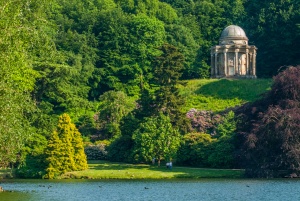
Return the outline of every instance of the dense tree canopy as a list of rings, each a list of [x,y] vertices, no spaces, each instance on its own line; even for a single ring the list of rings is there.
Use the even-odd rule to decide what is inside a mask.
[[[187,146],[189,150],[214,141],[212,149],[228,153],[232,151],[231,141],[235,128],[235,120],[229,116],[216,128],[217,116],[207,111],[196,112],[189,122],[182,110],[185,99],[180,94],[178,88],[186,79],[205,78],[210,77],[210,47],[217,44],[222,30],[231,23],[243,27],[251,43],[258,47],[257,66],[258,77],[271,77],[291,65],[299,64],[300,52],[297,46],[300,38],[300,2],[296,0],[273,0],[267,1],[253,0],[108,0],[0,0],[0,59],[0,166],[6,166],[24,158],[22,165],[46,160],[44,148],[48,147],[48,159],[53,165],[47,167],[52,176],[63,170],[50,169],[60,163],[51,154],[78,152],[79,159],[83,153],[81,148],[76,146],[83,143],[80,139],[66,140],[59,131],[53,132],[61,115],[65,113],[69,114],[84,135],[86,144],[101,140],[109,140],[108,157],[113,160],[129,160],[135,150],[144,161],[148,161],[151,154],[163,158],[168,151],[165,150],[141,156],[143,143],[141,139],[150,133],[161,139],[168,138],[157,131],[177,135],[177,130],[184,136],[192,130],[206,133],[202,135],[190,134],[184,138],[188,142],[196,142],[196,146]],[[254,107],[256,112],[244,111],[246,118],[243,130],[248,141],[253,134],[259,139],[273,139],[266,131],[277,129],[278,133],[274,134],[279,140],[282,133],[296,135],[298,107],[297,86],[293,84],[298,71],[291,67],[287,72],[294,71],[289,83],[283,74],[277,77],[272,89],[265,98]],[[275,164],[281,167],[298,171],[298,164],[293,159],[294,155],[287,151],[290,155],[284,153],[275,161],[289,161],[284,164]],[[231,158],[227,158],[226,164],[206,157],[211,166],[226,165],[231,166]],[[72,168],[83,162],[74,157],[67,163]],[[294,140],[290,147],[283,147],[282,150],[295,149],[298,140]],[[256,145],[262,149],[268,148],[258,140]],[[217,131],[216,140],[206,135]],[[80,136],[73,124],[74,136]],[[259,156],[252,147],[250,153]],[[216,153],[212,158],[224,158]],[[62,149],[57,143],[71,148]],[[263,166],[271,170],[271,166]],[[255,125],[250,119],[255,119]],[[276,117],[274,121],[270,116]],[[21,151],[26,143],[26,148]]]
[[[300,51],[297,44],[300,39],[300,35],[297,31],[297,25],[300,21],[300,2],[297,0],[279,0],[265,1],[255,0],[253,1],[246,1],[245,8],[247,15],[243,23],[247,34],[250,40],[249,42],[256,45],[258,48],[257,60],[258,70],[258,76],[268,77],[277,74],[280,67],[288,65],[298,65],[300,61],[299,57]]]

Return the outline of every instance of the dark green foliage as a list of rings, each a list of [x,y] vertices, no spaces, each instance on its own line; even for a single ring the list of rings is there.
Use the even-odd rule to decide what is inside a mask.
[[[197,56],[193,60],[193,62],[185,72],[184,76],[188,75],[190,79],[191,78],[206,78],[210,75],[209,71],[210,67],[209,65],[210,51],[211,46],[218,44],[218,40],[220,36],[222,30],[227,26],[231,24],[238,24],[244,16],[245,14],[243,5],[244,1],[238,0],[219,0],[215,1],[209,0],[201,0],[187,1],[177,0],[173,1],[167,0],[163,1],[172,5],[178,12],[180,16],[181,24],[190,29],[194,39],[196,41],[199,48],[197,52]],[[192,46],[186,45],[190,50],[191,47]]]
[[[244,27],[252,45],[254,43],[258,48],[257,60],[258,72],[257,70],[258,76],[270,77],[277,74],[279,69],[283,66],[292,65],[298,65],[300,61],[299,55],[300,51],[298,47],[300,36],[299,31],[297,34],[297,24],[300,20],[300,2],[297,0],[277,0],[267,1],[256,0],[252,1],[246,1],[245,5],[245,9],[247,13],[247,17],[245,18]]]
[[[95,120],[95,117],[91,115],[84,115],[80,117],[79,116],[78,123],[77,121],[76,126],[81,134],[84,136],[88,136],[89,137],[97,132],[97,128]]]
[[[178,151],[177,156],[177,163],[186,166],[208,167],[215,168],[231,168],[235,167],[236,163],[234,160],[234,156],[235,148],[233,141],[233,137],[229,136],[217,138],[213,138],[210,134],[198,133],[192,133],[184,136],[184,139]]]
[[[23,162],[21,163],[16,171],[17,178],[18,177],[23,178],[40,178],[45,174],[46,164],[47,166],[45,159],[46,159],[45,150],[46,146],[47,148],[47,141],[45,137],[41,135],[37,134],[34,134],[34,135],[30,137],[21,153],[22,158],[24,158]]]
[[[135,101],[131,98],[128,97],[124,92],[120,91],[109,91],[105,93],[100,97],[99,114],[98,122],[100,125],[100,130],[102,134],[101,138],[108,139],[115,138],[120,136],[121,132],[120,127],[120,123],[123,117],[124,117],[135,108]]]
[[[188,115],[192,120],[195,129],[201,129],[202,133],[195,132],[185,135],[180,148],[178,152],[178,163],[185,165],[191,165],[201,167],[224,168],[232,168],[236,164],[234,161],[235,143],[234,143],[236,128],[236,121],[234,113],[231,111],[223,115],[216,115],[213,117],[212,113],[207,112],[203,111],[197,112],[194,111],[189,113]]]
[[[216,139],[213,139],[209,134],[199,133],[191,133],[185,135],[182,142],[177,154],[177,163],[183,165],[187,166],[192,165],[190,166],[205,167],[209,167],[209,165],[208,158],[212,151],[212,143],[216,141]]]
[[[233,133],[235,133],[236,129],[237,120],[235,119],[235,115],[233,111],[229,111],[228,113],[224,115],[224,116],[221,120],[221,121],[216,127],[216,131],[217,137],[228,137],[232,136]]]
[[[131,136],[124,135],[116,139],[107,147],[108,155],[108,159],[111,161],[115,161],[122,162],[126,161],[129,162],[133,162],[132,154],[132,150],[134,145],[134,142]]]
[[[299,107],[300,95],[300,83],[299,79],[300,71],[300,66],[296,67],[291,67],[279,74],[274,79],[274,83],[271,90],[260,100],[248,105],[241,109],[241,113],[243,118],[243,125],[239,125],[239,129],[244,145],[241,150],[241,155],[244,156],[244,162],[248,175],[252,177],[273,177],[280,176],[283,170],[285,174],[298,173],[300,172],[299,149],[299,139],[300,111]]]
[[[165,39],[165,35],[164,24],[154,17],[148,16],[144,14],[132,15],[128,15],[118,8],[102,16],[101,23],[98,28],[99,40],[99,55],[100,55],[95,75],[93,80],[97,81],[97,77],[102,77],[104,78],[97,83],[97,90],[104,92],[113,89],[126,91],[129,95],[136,95],[136,91],[141,82],[147,82],[149,78],[152,74],[150,73],[151,59],[154,56],[158,54],[156,47],[161,46]]]
[[[108,147],[107,145],[108,156],[109,160],[113,161],[126,162],[134,162],[132,156],[132,152],[134,144],[134,142],[132,138],[132,135],[137,128],[138,128],[142,118],[141,116],[137,117],[136,116],[137,109],[136,109],[124,116],[120,122],[120,127],[121,133],[122,135],[112,141],[112,142]],[[139,114],[141,114],[140,111]]]
[[[89,145],[84,148],[84,150],[88,160],[107,160],[107,154],[108,154],[106,150],[106,145],[104,144],[99,144],[97,145]]]
[[[178,81],[181,76],[183,68],[184,58],[183,54],[178,51],[178,49],[174,46],[167,44],[165,44],[158,49],[161,51],[161,55],[155,57],[154,64],[153,62],[154,70],[154,83],[159,85],[162,86],[174,86]]]
[[[211,152],[207,154],[208,167],[217,168],[232,168],[237,167],[236,164],[235,157],[234,159],[236,149],[234,145],[234,136],[231,132],[231,136],[227,136],[221,137],[211,145]]]
[[[154,64],[153,80],[152,82],[158,86],[154,93],[154,99],[153,110],[154,114],[162,113],[170,117],[172,124],[183,132],[187,131],[187,120],[183,114],[180,110],[180,108],[184,103],[184,99],[179,93],[177,86],[178,85],[180,76],[181,76],[184,64],[184,59],[183,55],[179,52],[177,48],[169,44],[165,44],[158,49],[162,51],[162,55],[155,57]]]
[[[166,26],[167,38],[167,42],[172,45],[173,45],[178,48],[179,51],[183,54],[185,59],[184,62],[184,67],[182,71],[183,75],[182,74],[181,79],[190,78],[194,78],[199,77],[198,70],[199,67],[195,64],[196,57],[197,55],[197,51],[199,47],[193,36],[189,27],[179,24],[172,24]]]

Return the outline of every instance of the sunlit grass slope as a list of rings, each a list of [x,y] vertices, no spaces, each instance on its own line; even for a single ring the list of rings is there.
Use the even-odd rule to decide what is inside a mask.
[[[210,110],[216,112],[221,111],[225,109],[240,105],[247,102],[251,102],[261,97],[259,96],[268,90],[269,90],[272,83],[272,79],[200,79],[198,80],[191,80],[187,81],[186,85],[180,85],[180,91],[182,95],[186,98],[186,103],[183,109],[184,112],[186,112],[192,108],[203,110]]]
[[[244,172],[243,170],[217,169],[194,168],[184,167],[179,167],[175,166],[171,169],[173,170],[167,169],[163,164],[160,168],[156,165],[136,164],[114,163],[106,161],[89,161],[89,169],[83,171],[71,172],[65,173],[61,178],[75,178],[82,179],[80,178],[95,179],[165,179],[188,178],[194,179],[205,178],[241,178]]]

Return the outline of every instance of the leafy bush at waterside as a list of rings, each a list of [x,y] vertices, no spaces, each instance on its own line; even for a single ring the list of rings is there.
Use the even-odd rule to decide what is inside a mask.
[[[176,155],[177,150],[180,144],[181,137],[178,129],[174,128],[171,123],[169,116],[166,116],[161,113],[158,114],[160,115],[147,118],[145,118],[145,122],[141,123],[139,127],[133,134],[132,138],[134,141],[134,146],[133,155],[134,159],[138,162],[150,162],[154,158],[156,159],[159,165],[162,160],[166,160],[171,161]]]
[[[218,114],[218,121],[212,123],[211,120],[214,113],[202,111],[198,111],[194,109],[188,115],[189,118],[192,118],[192,122],[201,119],[198,125],[210,125],[208,126],[201,126],[202,132],[195,132],[185,135],[182,142],[177,154],[177,163],[183,165],[188,165],[200,167],[227,168],[231,168],[235,166],[234,157],[234,153],[235,149],[234,141],[236,129],[236,125],[237,121],[233,110],[222,116]]]

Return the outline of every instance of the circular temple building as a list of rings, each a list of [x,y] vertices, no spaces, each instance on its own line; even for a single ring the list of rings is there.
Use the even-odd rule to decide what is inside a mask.
[[[219,45],[213,46],[211,49],[211,77],[214,78],[232,77],[243,78],[256,78],[256,52],[257,48],[253,45],[248,45],[248,39],[244,31],[241,27],[234,25],[230,25],[223,30],[220,37],[219,41]]]

